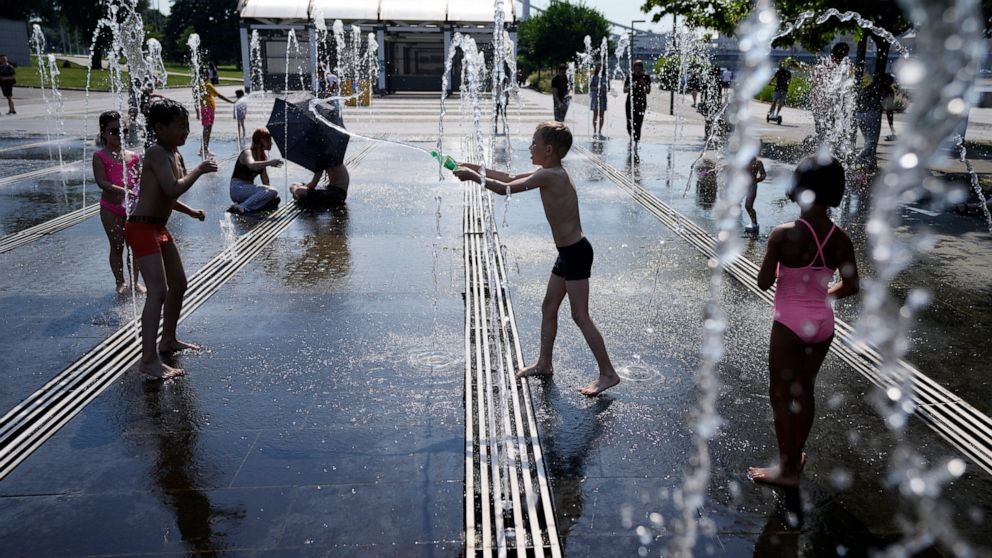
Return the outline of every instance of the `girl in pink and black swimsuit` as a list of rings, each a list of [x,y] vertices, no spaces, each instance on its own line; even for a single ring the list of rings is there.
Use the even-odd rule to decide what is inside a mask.
[[[136,203],[140,174],[140,158],[136,153],[123,149],[122,144],[123,131],[120,114],[116,111],[108,111],[101,114],[99,118],[100,132],[96,143],[103,148],[94,153],[92,164],[95,179],[102,191],[100,202],[100,217],[110,245],[109,262],[116,281],[116,291],[122,295],[127,289],[123,268],[123,255],[125,242],[124,231],[126,216]],[[145,289],[137,283],[137,270],[135,267],[132,282],[141,293]]]
[[[779,453],[778,467],[751,467],[747,474],[753,481],[787,487],[797,487],[806,460],[803,451],[812,426],[815,411],[814,382],[834,336],[834,317],[831,301],[858,293],[859,281],[853,245],[847,234],[829,219],[829,208],[840,205],[845,187],[844,169],[834,157],[819,158],[812,156],[801,161],[794,174],[794,185],[787,195],[801,206],[801,216],[795,222],[779,225],[769,234],[767,251],[758,276],[758,287],[766,291],[775,284],[774,316],[769,347],[770,395]],[[841,281],[828,286],[838,270]]]

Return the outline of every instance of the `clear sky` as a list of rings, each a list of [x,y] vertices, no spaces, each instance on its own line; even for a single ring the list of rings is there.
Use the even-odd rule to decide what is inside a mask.
[[[610,21],[627,25],[633,20],[648,20],[648,23],[636,24],[637,29],[650,29],[660,33],[671,28],[670,20],[667,18],[658,24],[649,23],[651,18],[640,11],[643,0],[585,0],[585,5],[596,9],[603,13]],[[163,13],[168,14],[173,0],[150,0],[151,5],[160,9]],[[548,5],[549,0],[532,0],[531,5],[543,8]],[[522,4],[517,0],[516,4],[518,15],[521,14]]]

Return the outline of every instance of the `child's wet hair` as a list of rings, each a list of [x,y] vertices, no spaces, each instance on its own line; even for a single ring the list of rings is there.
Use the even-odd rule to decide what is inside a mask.
[[[114,110],[102,112],[98,118],[99,126],[99,132],[96,141],[97,145],[102,146],[106,145],[106,142],[104,141],[103,134],[107,125],[115,120],[120,121],[121,117],[119,112]]]
[[[559,158],[564,158],[571,148],[573,141],[572,133],[564,123],[555,121],[543,121],[536,127],[535,134],[541,137],[543,142],[554,147]]]
[[[832,207],[839,206],[845,192],[845,174],[844,169],[840,162],[834,157],[820,157],[813,155],[802,160],[796,168],[793,175],[793,184],[787,193],[791,200],[805,207],[810,205],[817,204]]]
[[[241,89],[237,89],[235,92],[235,96],[238,98],[240,98],[244,96],[245,95],[245,91]]]
[[[180,103],[172,99],[164,98],[150,103],[147,118],[147,125],[152,128],[159,124],[166,126],[172,123],[175,119],[180,118],[188,119],[188,110]]]

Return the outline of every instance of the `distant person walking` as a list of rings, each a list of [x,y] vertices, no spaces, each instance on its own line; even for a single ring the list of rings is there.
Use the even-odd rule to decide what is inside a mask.
[[[899,108],[897,100],[897,96],[899,92],[899,88],[894,75],[886,72],[882,86],[882,108],[885,112],[890,133],[884,139],[887,141],[895,141],[897,138],[894,128],[894,113]]]
[[[562,64],[557,67],[557,74],[552,78],[551,85],[554,107],[554,120],[560,122],[564,122],[569,106],[571,98],[569,94],[568,80],[566,74],[566,66]]]
[[[211,61],[208,67],[208,75],[210,83],[214,85],[219,85],[219,73],[217,68],[215,62]]]
[[[812,427],[815,414],[814,383],[834,336],[834,315],[830,300],[855,295],[859,290],[859,279],[853,244],[847,234],[829,219],[829,208],[838,206],[843,198],[845,183],[844,169],[835,157],[822,162],[812,155],[800,162],[794,174],[794,182],[788,194],[790,199],[800,204],[800,219],[774,228],[768,238],[767,250],[757,278],[758,288],[767,290],[777,283],[774,301],[774,315],[769,348],[770,396],[779,455],[778,467],[750,467],[747,476],[755,482],[797,488],[806,459],[804,448]],[[841,281],[827,287],[838,270]]]
[[[16,112],[13,100],[13,87],[16,82],[16,67],[8,61],[8,57],[4,54],[0,54],[0,89],[3,95],[7,99],[8,105],[8,115],[14,115]]]
[[[644,62],[640,59],[633,61],[632,70],[632,75],[625,79],[623,89],[627,96],[625,107],[627,122],[627,130],[633,141],[633,148],[636,150],[641,137],[641,131],[647,107],[647,96],[651,90],[651,78],[645,73]],[[631,77],[634,82],[631,86]]]
[[[602,139],[603,135],[603,127],[605,119],[605,113],[607,109],[607,95],[609,88],[609,81],[602,69],[602,64],[596,64],[595,68],[589,82],[590,107],[592,114],[594,138]]]
[[[869,168],[873,168],[877,165],[876,156],[877,146],[881,129],[881,121],[884,97],[892,91],[892,82],[889,78],[890,74],[883,74],[861,89],[858,98],[854,118],[858,129],[864,137],[864,145],[857,157],[860,162],[867,164]]]

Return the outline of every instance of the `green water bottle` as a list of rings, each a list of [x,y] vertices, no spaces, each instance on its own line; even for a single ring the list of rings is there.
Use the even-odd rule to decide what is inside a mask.
[[[454,171],[458,165],[456,161],[450,156],[445,156],[442,161],[441,156],[436,150],[432,150],[431,155],[441,163],[443,167],[450,171]]]

